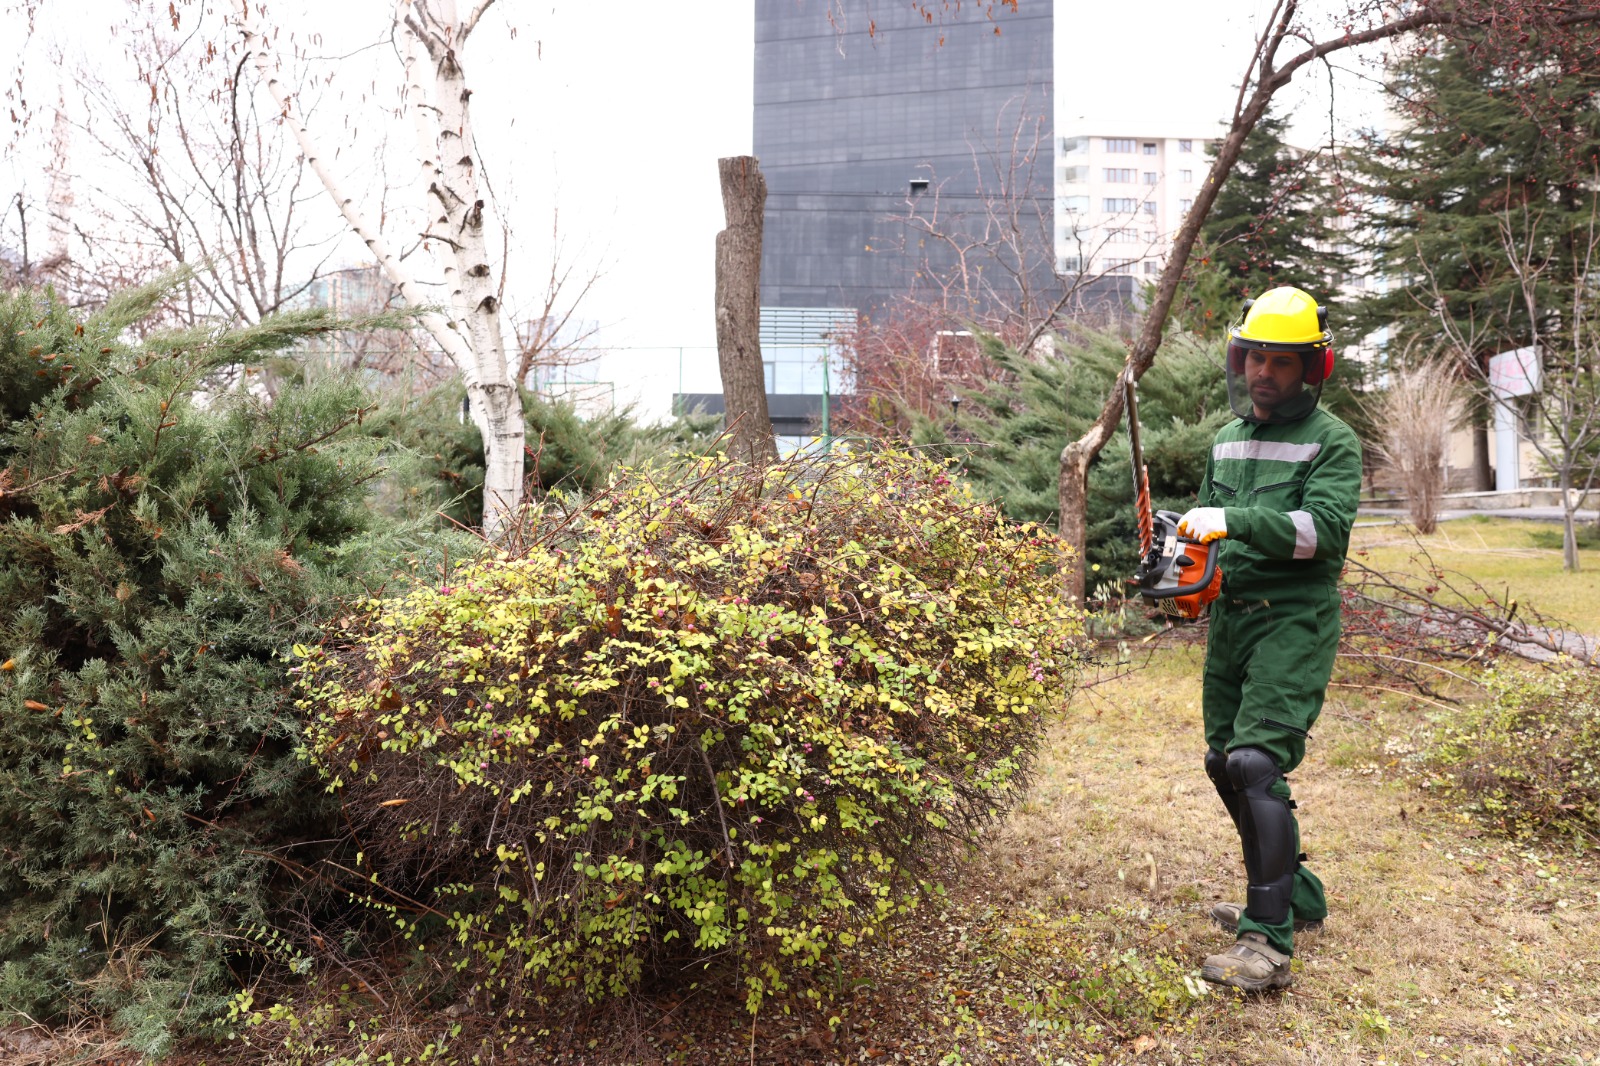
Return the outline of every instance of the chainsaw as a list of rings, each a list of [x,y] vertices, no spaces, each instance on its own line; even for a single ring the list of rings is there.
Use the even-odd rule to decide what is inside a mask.
[[[1140,560],[1132,580],[1140,595],[1154,601],[1164,613],[1188,619],[1195,619],[1220,593],[1222,577],[1217,561],[1220,545],[1207,545],[1178,533],[1179,513],[1166,510],[1152,512],[1147,470],[1143,457],[1137,406],[1136,383],[1129,377],[1125,384],[1133,471]]]

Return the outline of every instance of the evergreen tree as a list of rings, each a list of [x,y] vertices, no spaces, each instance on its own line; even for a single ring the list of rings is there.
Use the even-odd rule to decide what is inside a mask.
[[[1489,52],[1468,41],[1442,38],[1394,66],[1389,87],[1403,120],[1393,134],[1371,136],[1362,171],[1370,211],[1365,227],[1376,268],[1391,280],[1387,291],[1370,296],[1357,311],[1358,328],[1365,333],[1387,326],[1391,354],[1437,352],[1450,333],[1470,341],[1471,350],[1452,353],[1482,374],[1491,355],[1527,344],[1532,329],[1521,287],[1530,268],[1539,274],[1537,305],[1552,312],[1571,305],[1572,287],[1586,270],[1582,255],[1591,221],[1589,194],[1600,153],[1600,110],[1596,106],[1597,73],[1534,61],[1538,42],[1528,42],[1528,63],[1488,63]],[[1480,399],[1476,413],[1478,486],[1488,489],[1487,402]],[[1508,237],[1529,260],[1519,269],[1506,245]],[[1555,318],[1540,325],[1546,336],[1559,335],[1564,324]]]
[[[1127,354],[1124,343],[1113,335],[1087,331],[1067,339],[1064,359],[1038,359],[1023,355],[990,336],[983,337],[984,353],[999,370],[999,378],[983,389],[962,390],[964,401],[959,415],[943,421],[913,416],[913,442],[960,455],[967,475],[1012,518],[1054,526],[1057,516],[1059,457],[1064,444],[1087,431]],[[1142,437],[1154,508],[1183,511],[1194,505],[1211,442],[1218,429],[1233,417],[1228,405],[1220,354],[1190,338],[1175,338],[1140,384]],[[1090,475],[1088,564],[1092,567],[1088,589],[1132,576],[1137,560],[1132,470],[1125,432],[1104,449]]]
[[[216,1018],[236,984],[250,924],[267,922],[308,886],[287,870],[314,856],[305,842],[328,839],[332,809],[294,751],[300,732],[286,688],[284,652],[348,597],[363,594],[363,572],[383,580],[416,543],[391,522],[375,534],[366,485],[380,472],[376,442],[358,434],[366,397],[350,383],[286,389],[270,406],[244,391],[206,391],[219,370],[253,362],[335,322],[324,312],[300,312],[229,331],[188,330],[129,341],[164,294],[159,286],[117,296],[103,311],[82,319],[47,295],[14,292],[0,301],[0,566],[0,1014],[0,1020],[112,1017],[136,1049],[158,1058],[178,1031]]]
[[[1288,120],[1270,114],[1262,118],[1245,143],[1237,165],[1221,189],[1200,231],[1197,253],[1193,258],[1186,304],[1177,316],[1185,327],[1212,341],[1223,336],[1229,324],[1237,319],[1242,302],[1278,285],[1295,285],[1330,303],[1351,263],[1334,222],[1339,202],[1316,157],[1295,152],[1283,139]]]

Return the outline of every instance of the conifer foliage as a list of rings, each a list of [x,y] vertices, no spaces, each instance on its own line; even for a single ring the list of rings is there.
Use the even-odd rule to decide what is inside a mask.
[[[995,500],[1013,520],[1053,525],[1056,519],[1059,455],[1066,442],[1089,426],[1126,356],[1122,341],[1113,334],[1082,330],[1058,339],[1063,357],[1042,359],[1025,355],[986,335],[982,350],[994,373],[982,387],[959,390],[964,400],[959,414],[937,421],[907,412],[916,444],[957,456],[981,497]],[[1219,352],[1188,335],[1170,339],[1161,359],[1140,382],[1143,441],[1155,507],[1183,511],[1194,505],[1213,436],[1232,416],[1228,406]],[[1089,534],[1086,555],[1090,568],[1089,593],[1102,583],[1117,591],[1137,562],[1135,517],[1128,443],[1123,431],[1099,458],[1091,473],[1088,503]]]
[[[1188,304],[1177,316],[1187,327],[1209,339],[1223,338],[1230,323],[1238,318],[1243,301],[1279,285],[1295,285],[1331,303],[1342,273],[1350,269],[1350,259],[1341,249],[1335,221],[1340,210],[1339,195],[1319,157],[1297,151],[1286,143],[1287,118],[1269,115],[1262,118],[1245,143],[1237,163],[1200,229],[1200,251],[1190,270],[1193,283]]]
[[[1400,283],[1368,298],[1363,329],[1389,325],[1401,347],[1416,341],[1425,352],[1446,335],[1437,319],[1448,315],[1454,334],[1476,345],[1460,355],[1474,361],[1528,343],[1533,332],[1523,288],[1531,272],[1537,278],[1538,305],[1552,315],[1571,306],[1571,289],[1591,272],[1584,254],[1593,222],[1591,194],[1600,157],[1600,75],[1591,68],[1572,70],[1540,60],[1537,43],[1528,43],[1525,52],[1489,53],[1479,41],[1439,38],[1395,66],[1389,86],[1401,119],[1400,128],[1373,138],[1364,155],[1368,197],[1373,204],[1369,248],[1381,270]],[[1541,327],[1546,335],[1561,332],[1559,320]]]
[[[163,294],[160,286],[123,295],[83,320],[43,294],[0,296],[0,617],[0,1020],[111,1016],[137,1049],[158,1056],[180,1030],[216,1017],[232,989],[241,928],[271,914],[297,886],[270,854],[284,844],[326,837],[325,812],[293,754],[298,735],[280,655],[352,587],[369,521],[364,485],[377,471],[372,445],[351,432],[363,414],[360,390],[346,384],[284,391],[269,407],[242,389],[207,391],[207,379],[333,324],[325,313],[299,313],[243,329],[160,334],[130,342]]]

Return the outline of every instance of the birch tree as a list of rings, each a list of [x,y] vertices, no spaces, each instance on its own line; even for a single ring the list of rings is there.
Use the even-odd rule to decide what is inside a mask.
[[[463,15],[454,0],[395,0],[393,28],[402,58],[403,87],[399,103],[416,141],[417,192],[425,224],[416,235],[432,259],[444,300],[435,299],[332,165],[333,158],[307,124],[290,87],[281,80],[271,34],[250,0],[239,0],[236,17],[243,48],[325,190],[409,306],[418,310],[420,325],[460,372],[467,391],[470,416],[482,436],[485,458],[483,529],[491,538],[506,532],[521,507],[525,448],[524,416],[519,389],[510,364],[502,326],[501,279],[489,247],[493,209],[481,178],[471,114],[467,48],[472,33],[495,0],[476,0]]]

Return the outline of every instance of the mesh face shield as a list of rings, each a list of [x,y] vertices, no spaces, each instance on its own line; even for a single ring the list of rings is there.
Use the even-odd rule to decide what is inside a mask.
[[[1227,347],[1226,380],[1230,404],[1234,413],[1247,423],[1270,424],[1297,421],[1307,416],[1317,405],[1325,378],[1332,365],[1332,350],[1321,344],[1312,345],[1245,341],[1233,338]]]

